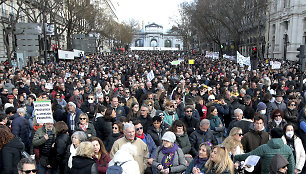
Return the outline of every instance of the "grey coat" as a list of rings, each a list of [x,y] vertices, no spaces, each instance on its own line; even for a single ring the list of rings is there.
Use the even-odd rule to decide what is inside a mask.
[[[173,174],[179,174],[185,171],[187,167],[187,164],[184,155],[183,150],[182,152],[181,148],[178,148],[176,152],[175,153],[174,159],[172,167],[170,167],[170,173]],[[157,154],[156,154],[152,164],[153,166],[153,167],[157,168],[157,166],[161,165],[161,162],[164,156],[164,155],[161,150],[162,147],[160,145],[157,150]]]

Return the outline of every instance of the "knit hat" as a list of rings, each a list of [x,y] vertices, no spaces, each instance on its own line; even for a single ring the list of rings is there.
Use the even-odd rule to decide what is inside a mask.
[[[211,100],[215,100],[215,96],[213,95],[209,95],[208,100],[210,101]]]
[[[271,131],[270,136],[271,134],[271,138],[281,138],[283,135],[283,130],[280,128],[273,128]]]
[[[262,102],[259,102],[257,106],[257,111],[263,110],[267,108],[266,104]]]
[[[69,102],[68,105],[70,104],[71,105],[75,108],[76,108],[76,104],[72,102]]]
[[[174,143],[176,141],[176,137],[174,133],[169,131],[168,131],[163,135],[162,140],[164,140]]]

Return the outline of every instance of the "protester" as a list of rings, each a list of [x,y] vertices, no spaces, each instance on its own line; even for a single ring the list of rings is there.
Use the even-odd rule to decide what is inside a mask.
[[[38,171],[36,167],[36,162],[31,158],[24,158],[19,161],[17,166],[18,174],[24,174],[33,173],[37,173]]]
[[[109,161],[110,163],[110,158],[108,152],[107,152],[103,143],[102,140],[96,137],[94,137],[90,139],[94,147],[94,154],[93,158],[95,161],[97,165],[98,173],[101,174],[106,174],[106,173],[108,166]]]
[[[194,158],[187,168],[185,172],[185,174],[200,174],[205,172],[205,165],[208,160],[211,153],[211,144],[209,143],[201,143],[199,149],[198,155]]]
[[[168,130],[173,132],[176,136],[176,140],[175,142],[182,150],[184,154],[188,154],[190,152],[191,148],[191,146],[188,135],[187,134],[187,129],[184,123],[180,120],[175,120],[172,124],[170,128]]]
[[[107,152],[111,152],[110,151],[115,141],[122,137],[123,135],[123,131],[122,124],[118,122],[114,122],[112,126],[112,132],[107,138],[104,144],[105,144],[105,149],[106,147]]]
[[[234,170],[233,163],[228,154],[228,152],[224,146],[220,145],[213,147],[208,161],[206,162],[205,166],[206,170],[205,173],[208,174],[234,174]]]
[[[89,121],[89,118],[87,114],[83,113],[81,113],[79,117],[79,120],[75,127],[75,131],[84,131],[89,139],[91,137],[96,137],[96,131],[93,124]]]

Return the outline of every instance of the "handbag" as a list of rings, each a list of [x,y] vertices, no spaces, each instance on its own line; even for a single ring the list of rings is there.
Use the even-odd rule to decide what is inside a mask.
[[[49,166],[49,161],[47,156],[40,156],[39,161],[40,165],[43,167],[47,168],[48,164]]]

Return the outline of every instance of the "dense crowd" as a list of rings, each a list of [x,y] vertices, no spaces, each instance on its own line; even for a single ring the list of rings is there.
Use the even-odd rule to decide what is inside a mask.
[[[196,55],[183,52],[137,51],[103,55],[96,55],[71,61],[62,61],[43,65],[38,63],[19,69],[5,64],[0,67],[0,173],[7,174],[27,173],[52,174],[102,174],[106,173],[113,174],[121,172],[127,174],[162,173],[211,174],[258,173],[269,174],[290,173],[288,174],[305,173],[306,117],[305,97],[304,74],[295,62],[283,61],[280,69],[272,69],[270,64],[260,61],[258,66],[249,71],[247,66],[240,66],[234,61],[226,59],[209,59],[202,55]],[[51,101],[52,107],[53,121],[40,123],[36,119],[33,101]],[[261,158],[256,166],[251,165],[245,161],[250,155],[256,155]],[[176,60],[182,61],[177,66],[170,63]],[[189,64],[190,59],[194,60],[194,64]]]

